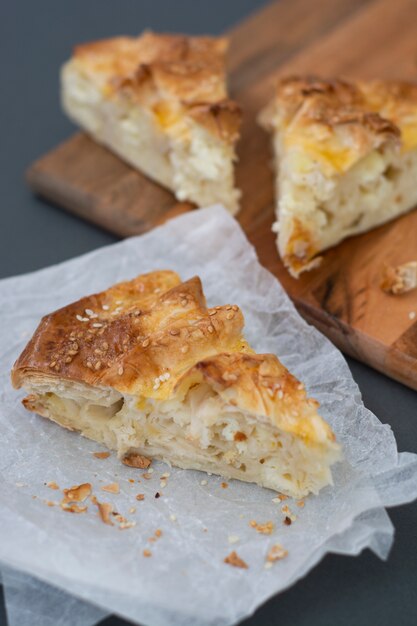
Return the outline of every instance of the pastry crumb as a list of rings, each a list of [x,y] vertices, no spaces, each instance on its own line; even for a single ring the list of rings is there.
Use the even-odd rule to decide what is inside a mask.
[[[201,480],[200,483],[200,485],[204,486],[208,484],[208,481],[206,480]]]
[[[224,562],[225,563],[237,568],[248,569],[248,566],[246,562],[238,556],[238,554],[234,551],[232,551],[229,555],[225,557]]]
[[[101,489],[103,491],[115,494],[119,494],[120,492],[120,488],[118,483],[114,482],[107,485],[102,486]]]
[[[270,535],[274,531],[275,527],[274,523],[272,521],[268,521],[264,523],[259,523],[254,520],[250,520],[249,525],[253,528],[255,528],[257,532],[261,534]]]
[[[72,502],[83,502],[91,495],[92,491],[91,484],[89,483],[84,483],[82,484],[73,486],[67,489],[63,489],[64,497],[62,502],[65,504]]]
[[[299,508],[304,508],[305,504],[306,503],[302,500],[298,500],[300,501],[296,501],[298,502],[296,503]]]
[[[101,459],[105,459],[109,457],[110,456],[110,452],[106,451],[102,451],[104,452],[94,452],[93,455],[96,458]]]
[[[399,295],[411,291],[417,287],[417,261],[412,261],[395,267],[387,266],[384,269],[380,286],[383,291],[395,295]]]
[[[231,544],[237,543],[239,540],[240,539],[238,535],[229,535],[228,538],[228,542]]]
[[[227,484],[229,483],[223,482],[221,483],[221,487],[224,489],[228,488],[229,485]]]
[[[46,485],[49,488],[55,490],[59,490],[59,486],[58,485],[55,481],[49,481],[51,482],[47,482]]]
[[[290,525],[292,524],[292,519],[291,521],[290,517],[286,516],[283,521],[284,524],[289,526]]]
[[[159,529],[157,529],[154,534],[155,534],[156,537],[160,538],[162,535],[162,531]]]
[[[152,477],[151,473],[148,472],[143,474],[143,478],[146,480],[150,480]]]
[[[136,521],[125,521],[120,523],[119,528],[121,530],[132,528],[136,526]]]
[[[277,543],[271,547],[267,555],[267,562],[274,562],[278,560],[280,560],[288,556],[288,551],[284,549],[281,545]]]
[[[272,568],[273,564],[272,562],[268,561],[264,563],[264,569],[268,569]]]
[[[146,457],[142,455],[135,453],[129,453],[122,458],[122,463],[130,467],[142,469],[146,469],[150,466],[152,461]]]
[[[132,507],[129,509],[129,513],[131,514],[133,514],[137,511],[136,507]]]
[[[175,514],[170,514],[169,518],[171,518],[169,519],[174,522],[178,519],[177,518]]]
[[[143,501],[145,499],[145,495],[141,493],[136,495],[136,500],[141,501]]]
[[[97,500],[94,496],[92,499],[93,503],[97,505],[99,515],[103,523],[110,525],[114,525],[110,517],[113,512],[113,506],[109,503],[102,503]]]
[[[21,482],[16,482],[15,485],[16,487],[20,488],[25,486],[25,483]]]
[[[150,550],[146,549],[144,550],[143,551],[143,556],[147,558],[152,556],[152,552]]]
[[[88,507],[85,505],[80,506],[76,502],[70,503],[62,501],[60,504],[62,510],[73,513],[83,513],[87,511]]]

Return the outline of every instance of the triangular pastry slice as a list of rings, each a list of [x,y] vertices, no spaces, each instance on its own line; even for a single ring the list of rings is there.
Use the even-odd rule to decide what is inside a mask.
[[[277,174],[276,188],[277,220],[274,228],[278,234],[277,243],[280,255],[292,275],[297,277],[302,271],[315,267],[321,261],[317,254],[349,236],[369,230],[388,221],[413,208],[417,203],[417,85],[403,82],[322,80],[314,77],[305,78],[291,77],[279,81],[273,100],[260,116],[261,124],[272,131]]]
[[[112,287],[101,293],[86,297],[43,318],[32,338],[13,368],[12,381],[16,388],[24,387],[30,395],[22,401],[26,408],[117,451],[120,456],[136,454],[158,459],[180,467],[201,470],[258,484],[298,498],[332,483],[330,467],[339,457],[340,449],[330,428],[317,412],[318,402],[307,398],[304,386],[271,354],[255,354],[242,336],[244,317],[236,304],[207,308],[199,277],[182,283],[176,272],[158,271]]]
[[[235,144],[239,135],[241,113],[238,105],[227,97],[225,66],[226,38],[192,37],[147,32],[138,37],[119,37],[76,46],[72,58],[62,67],[61,78],[63,108],[72,120],[89,133],[92,137],[112,150],[130,164],[175,193],[178,200],[192,202],[200,206],[220,202],[234,214],[238,209],[239,192],[234,186]]]

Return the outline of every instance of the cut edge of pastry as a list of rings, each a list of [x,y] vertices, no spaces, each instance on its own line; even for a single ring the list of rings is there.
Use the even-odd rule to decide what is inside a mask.
[[[320,253],[349,237],[372,229],[387,222],[412,209],[417,203],[417,187],[414,183],[417,176],[417,84],[394,81],[363,81],[325,80],[315,77],[289,77],[278,81],[274,98],[259,116],[259,123],[272,134],[276,176],[276,221],[273,228],[277,235],[277,247],[284,264],[296,279],[302,272],[316,268],[321,262]]]
[[[207,309],[198,282],[189,281],[172,286],[176,279],[168,273],[162,280],[168,287],[154,293],[154,285],[162,282],[155,277],[158,272],[125,284],[83,300],[78,310],[98,311],[98,302],[128,302],[121,294],[129,294],[128,309],[113,316],[110,303],[109,316],[114,318],[102,334],[86,346],[82,338],[78,339],[78,351],[73,361],[67,363],[66,349],[52,363],[45,355],[46,346],[51,349],[51,337],[60,338],[52,350],[56,354],[62,345],[66,345],[62,329],[69,318],[72,322],[65,330],[70,334],[84,325],[87,334],[89,323],[76,320],[77,302],[45,318],[12,370],[12,382],[16,388],[23,387],[29,394],[23,401],[25,408],[117,451],[120,458],[133,453],[161,460],[184,469],[194,469],[257,484],[299,498],[318,491],[332,482],[331,465],[341,457],[341,451],[330,428],[317,412],[318,402],[307,397],[304,387],[272,354],[254,354],[242,337],[243,318],[236,305]],[[140,327],[132,321],[142,319],[144,326],[154,325],[154,332],[140,335],[138,350],[137,342],[118,354],[110,354],[110,342],[123,325],[122,335]],[[109,363],[105,368],[85,367],[80,363],[97,350],[96,344],[108,345]],[[194,297],[194,304],[178,318],[178,294],[180,301]],[[183,328],[191,326],[199,331],[194,341],[188,336],[186,345],[182,339]],[[153,285],[151,292],[134,293],[143,282]],[[163,361],[168,365],[158,377],[153,376]],[[142,307],[140,316],[131,314],[140,301]],[[133,365],[136,369],[135,377],[130,376]],[[161,302],[166,304],[161,316]]]
[[[239,137],[241,113],[238,104],[227,97],[224,63],[227,40],[223,38],[189,37],[178,35],[161,35],[148,32],[137,38],[121,37],[95,42],[76,47],[72,58],[61,68],[61,97],[63,109],[70,118],[97,141],[109,148],[124,160],[150,178],[174,192],[178,200],[191,202],[201,207],[221,202],[233,215],[238,211],[240,194],[234,183],[235,145]]]

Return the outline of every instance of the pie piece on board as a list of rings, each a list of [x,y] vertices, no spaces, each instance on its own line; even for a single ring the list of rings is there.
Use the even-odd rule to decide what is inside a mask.
[[[317,492],[332,481],[330,467],[341,455],[330,426],[317,413],[318,401],[307,398],[305,388],[280,362],[274,354],[255,354],[243,337],[244,317],[237,306],[226,305],[207,308],[199,277],[183,282],[173,271],[157,271],[114,286],[101,293],[89,296],[44,317],[13,369],[12,380],[16,388],[24,387],[30,395],[22,401],[26,408],[117,451],[120,457],[136,454],[162,460],[182,468],[191,468],[259,484],[295,497]]]
[[[303,271],[316,267],[320,262],[319,253],[348,237],[374,228],[412,209],[417,203],[417,84],[403,82],[323,80],[313,77],[292,77],[279,80],[272,102],[261,112],[260,123],[272,132],[276,167],[276,222],[273,229],[278,233],[277,244],[280,255],[291,274],[296,277]]]
[[[225,56],[228,43],[225,38],[193,37],[146,32],[138,37],[119,37],[76,46],[72,58],[62,67],[61,78],[63,108],[70,118],[100,143],[109,148],[127,162],[160,184],[172,190],[179,201],[190,201],[201,207],[220,202],[233,214],[237,212],[240,193],[234,186],[235,144],[239,136],[241,113],[237,104],[228,98],[226,85]]]

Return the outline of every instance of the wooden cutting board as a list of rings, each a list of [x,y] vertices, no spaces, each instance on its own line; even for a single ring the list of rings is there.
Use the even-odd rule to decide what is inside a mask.
[[[261,263],[278,277],[304,317],[316,326],[347,354],[351,355],[411,387],[417,389],[417,318],[413,321],[410,312],[417,311],[417,290],[402,296],[388,296],[378,288],[384,263],[395,265],[417,259],[417,211],[364,235],[352,238],[326,253],[320,268],[295,280],[288,275],[278,257],[271,228],[273,217],[273,180],[269,139],[256,123],[257,113],[271,96],[274,76],[296,73],[314,73],[326,76],[417,79],[417,0],[281,0],[272,3],[230,31],[231,45],[229,64],[231,92],[244,109],[243,133],[238,149],[237,183],[243,192],[242,208],[238,219],[257,250]],[[27,181],[34,191],[60,206],[121,236],[140,234],[174,216],[193,209],[190,204],[177,202],[171,194],[143,176],[82,134],[77,134],[34,163],[27,172]]]

